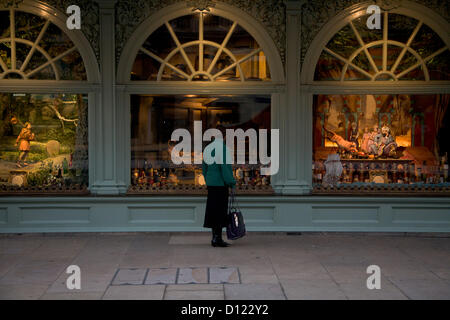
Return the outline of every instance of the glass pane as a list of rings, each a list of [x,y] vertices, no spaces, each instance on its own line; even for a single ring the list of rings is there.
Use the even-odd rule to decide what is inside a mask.
[[[421,66],[420,66],[409,72],[405,75],[398,79],[401,80],[425,80],[425,76]]]
[[[199,40],[199,18],[198,14],[192,14],[177,18],[169,22],[176,35],[180,43],[183,44],[188,42],[195,41]]]
[[[388,39],[400,42],[406,44],[409,38],[416,27],[419,21],[413,18],[398,14],[388,14],[388,21],[389,25],[388,34]]]
[[[186,81],[187,79],[177,72],[170,68],[166,66],[164,69],[161,80],[172,81]],[[179,69],[183,69],[182,68],[186,69],[184,65],[179,64],[175,66]],[[186,71],[188,70],[184,70],[182,71]]]
[[[31,187],[46,193],[58,190],[68,194],[81,191],[85,192],[88,184],[88,114],[87,95],[77,94],[14,94],[2,93],[0,97],[1,118],[0,127],[0,183],[2,191],[11,192],[26,192]]]
[[[360,188],[381,185],[404,188],[406,192],[412,187],[425,184],[435,187],[450,186],[448,163],[448,156],[450,152],[450,143],[447,137],[450,133],[450,111],[448,107],[450,95],[318,95],[314,97],[313,150],[313,183],[316,189],[325,186],[334,186],[338,189],[351,184],[354,193]]]
[[[270,80],[270,74],[268,71],[268,67],[265,56],[263,52],[259,52],[259,53],[251,58],[240,64],[245,80],[258,81],[265,81]],[[240,77],[239,70],[237,76]]]
[[[223,73],[219,76],[215,78],[215,81],[236,81],[241,80],[237,67],[234,67],[230,69]]]
[[[344,80],[371,80],[370,78],[353,68],[354,67],[349,66],[346,72]]]
[[[427,61],[426,65],[428,69],[430,80],[450,80],[450,50],[448,49],[442,53]]]
[[[387,70],[391,70],[392,67],[396,61],[399,55],[402,50],[402,48],[397,46],[392,45],[388,45],[387,56]]]
[[[162,59],[165,59],[172,50],[176,48],[176,45],[166,26],[162,25],[148,37],[146,41],[144,42],[143,47]]]
[[[10,36],[10,23],[9,10],[0,10],[0,39],[7,38],[11,37]]]
[[[159,69],[161,64],[146,54],[140,51],[137,56],[134,63],[131,74],[131,80],[156,80]]]
[[[15,11],[15,32],[16,38],[26,39],[32,42],[36,40],[44,25],[46,20],[40,17],[30,13],[22,12]]]
[[[233,22],[227,19],[221,17],[206,13],[203,17],[204,25],[204,40],[206,40],[221,44],[225,38],[229,31],[233,23]]]
[[[348,24],[337,33],[336,33],[334,37],[330,40],[326,46],[329,49],[345,58],[349,58],[354,51],[360,47],[360,46],[352,29]]]
[[[199,70],[199,45],[192,45],[194,46],[185,47],[184,50],[194,70]],[[183,61],[185,61],[184,58]],[[187,69],[190,70],[189,68]],[[190,71],[188,72],[191,73]]]
[[[352,22],[359,33],[362,39],[365,44],[375,41],[380,40],[382,40],[383,36],[384,21],[383,16],[382,14],[381,17],[381,29],[368,29],[367,24],[367,20],[370,16],[369,15],[365,15],[353,20],[352,21]]]
[[[47,60],[42,53],[36,50],[35,50],[25,69],[25,73],[29,73],[43,64],[44,64],[48,61]]]
[[[352,63],[371,74],[374,74],[375,72],[373,68],[370,63],[369,58],[368,60],[367,56],[364,51],[363,51],[359,53],[352,62]]]
[[[210,73],[213,75],[217,73],[234,63],[234,62],[231,57],[224,52],[222,52],[219,57],[215,64]]]
[[[241,26],[237,25],[226,47],[239,59],[250,53],[259,47],[257,43],[251,35],[244,29]]]
[[[201,96],[194,95],[179,96],[131,95],[131,191],[144,189],[150,192],[155,192],[190,186],[199,188],[205,185],[205,180],[202,174],[201,162],[203,149],[209,142],[203,141],[200,151],[194,149],[194,121],[200,121],[202,132],[219,124],[224,126],[228,129],[239,129],[247,130],[270,129],[271,120],[270,111],[271,97],[267,96]],[[260,164],[249,164],[249,156],[258,150],[249,150],[249,142],[247,138],[243,152],[245,164],[233,164],[233,170],[238,186],[268,186],[270,182],[270,176],[260,176]],[[173,130],[184,127],[191,135],[191,164],[176,164],[172,162],[171,152],[173,148],[179,142],[171,141]],[[239,150],[235,140],[235,162]],[[270,143],[268,147],[270,154]]]
[[[20,69],[28,54],[31,48],[32,47],[25,44],[16,42],[16,68],[19,69]]]
[[[56,78],[56,76],[52,67],[50,66],[48,66],[36,73],[29,77],[29,79],[38,80],[55,80]]]
[[[55,57],[63,53],[74,46],[72,42],[65,33],[56,26],[51,23],[46,31],[45,35],[42,39],[39,44],[51,57]]]
[[[6,74],[4,77],[4,79],[23,79],[22,75],[15,72],[13,72]]]
[[[8,42],[4,43],[0,43],[0,56],[5,64],[8,68],[11,68],[11,54],[10,43]]]
[[[314,80],[328,81],[333,80],[340,80],[342,70],[344,63],[329,54],[325,52],[322,52],[316,67],[315,73]]]
[[[408,51],[404,54],[404,55],[395,72],[396,74],[400,73],[409,68],[418,62],[415,56]]]
[[[425,24],[421,26],[421,27],[418,33],[411,44],[411,48],[417,51],[422,58],[425,58],[441,48],[445,47],[444,43],[436,33],[430,28]]]
[[[378,45],[368,48],[368,51],[375,63],[378,69],[378,70],[382,70],[383,52],[383,46],[381,45]]]
[[[375,79],[377,81],[392,81],[395,79],[392,76],[392,75],[385,73],[381,73],[377,75]]]
[[[205,45],[204,48],[204,70],[208,70],[208,69],[210,66],[212,61],[213,61],[216,54],[218,50],[216,47]]]

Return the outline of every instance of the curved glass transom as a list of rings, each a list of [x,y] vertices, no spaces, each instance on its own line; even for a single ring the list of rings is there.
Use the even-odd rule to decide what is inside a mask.
[[[270,74],[265,55],[256,41],[248,32],[235,22],[215,15],[199,12],[167,21],[159,28],[151,34],[140,48],[134,63],[130,80],[176,81],[230,81],[234,80],[243,81],[249,80],[264,81],[270,80]]]
[[[0,10],[0,79],[22,79],[55,80],[87,80],[86,70],[81,56],[73,43],[65,33],[59,28],[48,20],[30,13],[10,9],[8,10]]]
[[[323,50],[316,67],[314,80],[327,81],[342,81],[355,80],[378,81],[419,80],[427,81],[432,80],[450,80],[450,53],[449,49],[439,36],[429,27],[419,20],[398,14],[383,12],[381,18],[381,29],[369,30],[366,24],[369,15],[361,16],[351,21],[338,32],[334,36],[327,44]]]

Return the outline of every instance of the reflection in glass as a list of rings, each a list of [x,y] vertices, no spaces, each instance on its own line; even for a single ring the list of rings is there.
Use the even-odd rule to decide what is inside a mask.
[[[134,95],[131,98],[131,178],[132,186],[145,186],[159,188],[170,186],[200,186],[204,185],[200,164],[190,164],[175,165],[171,159],[171,151],[176,142],[171,141],[171,136],[174,130],[180,128],[188,129],[192,138],[192,150],[191,159],[201,159],[202,154],[194,154],[194,121],[202,121],[202,132],[219,124],[229,129],[270,129],[270,96],[168,96]],[[254,164],[238,165],[234,164],[234,172],[240,186],[268,186],[270,182],[269,176],[260,176],[260,165]],[[246,151],[246,159],[248,164],[248,145]],[[201,150],[208,144],[204,142]],[[269,153],[270,151],[270,137],[269,139]]]

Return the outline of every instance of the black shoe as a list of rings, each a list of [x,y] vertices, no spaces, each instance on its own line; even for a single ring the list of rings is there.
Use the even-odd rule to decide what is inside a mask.
[[[228,247],[230,244],[224,241],[223,240],[221,237],[222,236],[214,235],[212,241],[211,240],[211,245],[214,247]]]

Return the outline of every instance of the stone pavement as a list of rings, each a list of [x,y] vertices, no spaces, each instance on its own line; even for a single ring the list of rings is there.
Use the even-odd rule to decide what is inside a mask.
[[[194,300],[211,299],[253,300],[280,299],[450,299],[450,234],[385,234],[355,233],[306,233],[289,235],[285,233],[250,233],[244,238],[233,242],[232,248],[211,248],[209,233],[172,233],[42,234],[0,235],[0,299],[190,299]],[[70,265],[78,265],[81,269],[81,290],[68,290],[66,286],[67,275],[66,268]],[[369,276],[366,272],[368,265],[378,265],[381,269],[381,290],[367,290],[366,281]]]

